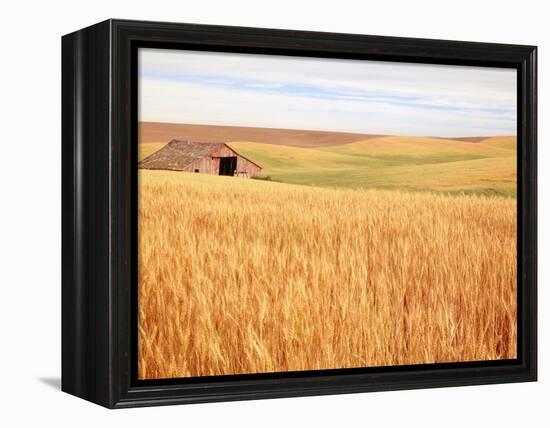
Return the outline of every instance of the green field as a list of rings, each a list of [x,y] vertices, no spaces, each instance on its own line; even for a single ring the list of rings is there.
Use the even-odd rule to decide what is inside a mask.
[[[275,181],[312,186],[346,188],[396,189],[402,190],[511,196],[516,196],[516,137],[492,137],[476,142],[417,137],[390,137],[371,138],[351,143],[325,147],[300,147],[244,141],[227,142],[233,149],[262,166],[262,177]],[[161,148],[164,143],[147,143],[139,145],[140,159]]]
[[[229,143],[235,150],[258,163],[264,168],[262,175],[277,181],[315,186],[357,188],[395,189],[419,191],[438,191],[452,193],[469,193],[511,196],[516,195],[516,153],[514,137],[495,137],[476,143],[430,138],[400,137],[381,137],[326,148],[302,148],[246,142],[233,142]]]

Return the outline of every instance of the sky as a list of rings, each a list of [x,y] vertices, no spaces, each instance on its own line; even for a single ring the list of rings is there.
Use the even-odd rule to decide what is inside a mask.
[[[454,137],[504,135],[516,135],[516,70],[512,69],[352,60],[188,51],[140,48],[138,60],[139,121],[339,131],[372,134]]]

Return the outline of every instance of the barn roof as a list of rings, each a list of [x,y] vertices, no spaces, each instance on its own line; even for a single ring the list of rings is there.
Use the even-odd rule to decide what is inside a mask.
[[[237,155],[245,159],[260,168],[261,166],[235,151],[233,148],[222,142],[202,142],[174,139],[162,148],[144,159],[138,163],[138,168],[153,169],[182,170],[188,166],[194,161],[204,157],[210,155],[222,147],[226,146]]]
[[[225,144],[223,143],[211,143],[176,140],[172,140],[166,146],[139,162],[138,167],[149,169],[165,169],[180,170],[186,167],[196,160],[209,155],[217,150]]]

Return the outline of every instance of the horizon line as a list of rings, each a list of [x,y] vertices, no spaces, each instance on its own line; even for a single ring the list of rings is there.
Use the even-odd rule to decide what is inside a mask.
[[[517,133],[509,134],[468,135],[458,136],[428,135],[395,134],[389,133],[381,134],[377,133],[357,132],[332,130],[305,128],[284,128],[272,127],[254,126],[232,125],[207,124],[199,123],[167,122],[162,121],[138,120],[138,123],[155,123],[173,125],[209,126],[216,127],[248,128],[251,129],[267,129],[293,131],[305,131],[348,134],[355,134],[369,136],[391,137],[389,136],[405,137],[430,138],[439,139],[453,139],[476,138],[507,137],[514,136],[512,137],[517,137]]]

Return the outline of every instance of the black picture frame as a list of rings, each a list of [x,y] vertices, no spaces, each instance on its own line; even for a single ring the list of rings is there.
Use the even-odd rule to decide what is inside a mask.
[[[536,47],[528,46],[249,28],[118,20],[108,20],[62,37],[62,391],[110,408],[286,397],[485,384],[536,381],[537,377],[537,112]],[[197,378],[193,380],[136,381],[136,316],[137,214],[136,167],[137,153],[136,53],[138,47],[165,47],[197,50],[319,57],[506,67],[516,69],[518,78],[518,198],[518,358],[514,360],[405,366]]]

